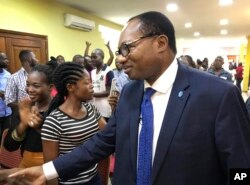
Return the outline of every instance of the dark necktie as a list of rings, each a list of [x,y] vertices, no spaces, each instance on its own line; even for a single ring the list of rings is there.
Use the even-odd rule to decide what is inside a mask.
[[[154,120],[153,113],[153,108],[151,100],[151,96],[155,93],[155,90],[151,88],[147,88],[145,92],[144,93],[143,100],[141,106],[142,121],[142,125],[139,138],[138,162],[137,177],[137,185],[149,185],[150,183],[151,178],[152,162],[152,153],[153,133],[153,118]]]

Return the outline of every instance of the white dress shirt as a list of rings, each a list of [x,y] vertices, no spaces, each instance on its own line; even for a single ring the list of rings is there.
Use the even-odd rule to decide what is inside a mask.
[[[144,83],[144,90],[150,87],[156,91],[152,96],[151,99],[153,105],[154,121],[153,143],[152,150],[152,164],[154,158],[157,145],[157,143],[161,128],[165,113],[169,99],[170,95],[176,76],[178,68],[177,60],[175,59],[163,74],[156,80],[152,86],[150,86],[145,80]],[[139,127],[139,132],[140,132],[142,124],[140,122]],[[139,133],[138,136],[139,138]]]

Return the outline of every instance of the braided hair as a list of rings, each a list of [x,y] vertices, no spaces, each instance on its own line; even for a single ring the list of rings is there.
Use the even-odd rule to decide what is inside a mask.
[[[47,64],[38,64],[33,67],[31,71],[31,72],[35,72],[36,71],[40,73],[43,73],[44,74],[46,78],[47,84],[52,84],[53,82],[53,73],[57,66],[57,65],[52,64],[48,62]]]
[[[58,107],[65,101],[65,97],[68,97],[67,84],[74,84],[85,74],[84,70],[82,66],[76,63],[72,62],[66,62],[58,66],[54,72],[53,77],[53,81],[57,91],[57,94],[53,99],[50,104],[47,114],[48,115],[54,110]]]

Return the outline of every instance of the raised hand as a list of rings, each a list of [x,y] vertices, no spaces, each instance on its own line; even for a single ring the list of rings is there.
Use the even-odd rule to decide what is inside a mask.
[[[42,116],[39,112],[38,108],[34,105],[33,104],[29,98],[24,98],[26,99],[21,100],[19,104],[18,103],[19,108],[19,112],[21,123],[22,124],[26,126],[33,127],[33,128],[37,128],[41,125],[43,121],[43,117]]]
[[[30,127],[36,128],[40,127],[40,126],[43,122],[43,118],[41,114],[39,112],[38,108],[36,106],[32,106],[31,111],[31,117],[29,122],[28,123]]]
[[[109,41],[105,44],[106,46],[107,47],[109,48],[110,46],[110,42]]]
[[[86,47],[90,47],[91,45],[91,43],[87,41],[84,43],[86,43]]]
[[[33,104],[29,98],[25,98],[21,100],[18,104],[20,119],[21,123],[26,126],[28,126],[28,122],[30,122],[31,121],[32,113],[31,111],[32,107]]]

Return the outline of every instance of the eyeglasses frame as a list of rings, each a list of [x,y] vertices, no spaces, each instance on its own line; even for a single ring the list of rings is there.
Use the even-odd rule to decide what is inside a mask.
[[[147,38],[152,37],[157,35],[161,35],[160,33],[156,32],[151,32],[153,33],[149,33],[138,38],[132,41],[126,42],[128,43],[123,43],[117,51],[115,52],[116,56],[121,55],[124,57],[127,57],[129,55],[131,46],[135,43],[145,38]],[[127,54],[124,55],[121,50],[122,46],[123,47],[127,49]]]

